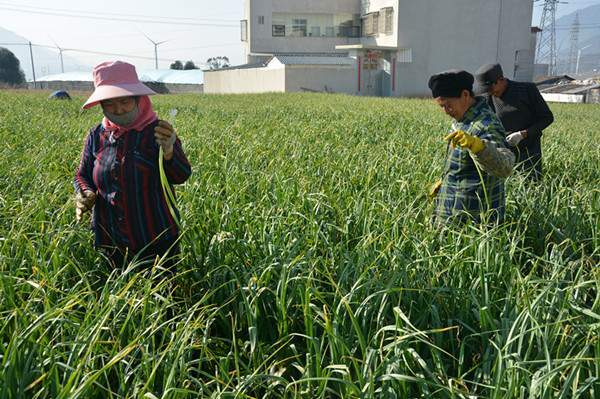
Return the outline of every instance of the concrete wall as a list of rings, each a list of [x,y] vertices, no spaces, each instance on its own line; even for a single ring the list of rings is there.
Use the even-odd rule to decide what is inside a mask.
[[[286,92],[299,92],[308,90],[311,91],[328,92],[352,94],[356,93],[356,80],[354,76],[354,67],[322,66],[293,66],[287,65],[285,71],[286,80],[285,85]]]
[[[42,81],[35,84],[35,89],[52,90],[81,91],[92,92],[94,88],[93,82],[81,81],[65,82],[67,81]],[[28,82],[28,88],[33,90],[34,86],[33,82]]]
[[[94,88],[93,82],[81,81],[44,81],[36,83],[36,89],[50,90],[83,91],[92,92]],[[169,84],[153,82],[145,82],[143,83],[159,94],[180,93],[203,93],[203,85],[191,84]],[[33,82],[28,82],[28,87],[33,90]]]
[[[600,89],[593,89],[589,91],[586,97],[586,103],[589,103],[600,104]]]
[[[531,0],[454,0],[450,1],[428,0],[400,0],[399,15],[399,48],[412,48],[412,63],[399,63],[397,68],[398,96],[423,96],[430,95],[427,85],[428,79],[432,74],[449,69],[458,68],[473,72],[484,63],[500,62],[507,76],[513,78],[516,51],[530,48],[530,29],[533,5]]]
[[[208,94],[260,93],[269,92],[298,92],[309,91],[343,93],[352,94],[356,93],[356,80],[354,74],[354,68],[350,66],[296,65],[283,65],[282,64],[260,68],[236,69],[206,72],[205,77],[204,92]]]
[[[258,93],[267,92],[285,92],[285,68],[250,68],[248,69],[234,69],[218,71],[206,71],[204,75],[204,92],[208,94]]]
[[[525,81],[529,82],[533,81],[535,72],[535,55],[537,43],[537,33],[533,31],[530,35],[530,39],[529,50],[519,50],[516,59],[514,79],[518,81]]]
[[[145,85],[149,87],[156,92],[162,94],[175,94],[194,93],[199,94],[203,93],[203,84],[177,84],[154,82],[144,82]]]

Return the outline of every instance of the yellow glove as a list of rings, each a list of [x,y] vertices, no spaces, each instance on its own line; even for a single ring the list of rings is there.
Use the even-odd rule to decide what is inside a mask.
[[[432,201],[434,200],[438,193],[440,189],[442,184],[442,180],[438,180],[432,185],[431,186],[428,192],[428,198]]]
[[[444,140],[449,141],[453,147],[459,146],[467,149],[476,154],[484,150],[485,149],[485,145],[483,141],[477,137],[469,134],[461,130],[460,130],[446,136]]]

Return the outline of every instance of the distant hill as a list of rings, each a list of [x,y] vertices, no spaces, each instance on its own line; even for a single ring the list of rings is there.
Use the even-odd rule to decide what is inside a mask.
[[[0,47],[4,47],[10,50],[19,60],[28,81],[32,79],[32,74],[31,61],[29,47],[24,45],[4,45],[4,43],[28,43],[28,39],[25,38],[5,29],[0,28]],[[61,69],[59,53],[51,49],[33,46],[33,51],[36,77],[47,75],[60,73]],[[91,70],[91,67],[83,64],[75,59],[63,54],[65,72],[81,70]]]
[[[582,51],[580,61],[580,72],[588,72],[594,69],[600,70],[600,5],[594,5],[579,10],[580,33],[579,34],[579,49],[589,45],[591,46]],[[556,23],[557,29],[557,39],[558,61],[559,72],[567,72],[569,55],[571,44],[571,28],[576,16],[577,12],[573,12],[558,19]]]

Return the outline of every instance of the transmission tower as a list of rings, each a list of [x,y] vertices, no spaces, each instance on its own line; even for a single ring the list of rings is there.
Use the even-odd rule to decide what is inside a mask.
[[[568,66],[568,72],[571,73],[575,72],[577,62],[579,46],[579,38],[580,28],[579,15],[577,12],[570,32],[570,48]]]
[[[555,25],[556,19],[556,11],[557,5],[561,2],[558,0],[544,0],[543,9],[540,25],[541,31],[536,54],[536,63],[547,63],[549,67],[548,75],[554,75],[556,71],[556,29]]]

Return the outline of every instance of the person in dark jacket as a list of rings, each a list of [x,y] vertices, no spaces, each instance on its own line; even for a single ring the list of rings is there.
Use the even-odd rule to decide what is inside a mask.
[[[126,261],[136,256],[140,259],[153,260],[157,257],[177,255],[179,234],[177,208],[170,204],[161,183],[159,171],[159,155],[162,148],[164,171],[170,186],[184,183],[191,174],[191,167],[173,127],[167,122],[158,119],[148,96],[156,93],[139,81],[134,65],[116,61],[103,63],[95,67],[93,71],[95,90],[83,106],[84,110],[100,104],[104,115],[103,121],[88,133],[74,181],[76,196],[76,215],[78,222],[88,210],[93,212],[92,221],[96,246],[107,255],[114,267],[122,267]],[[167,268],[173,263],[166,262]]]
[[[526,173],[528,177],[534,181],[540,181],[542,177],[542,158],[541,139],[543,131],[555,120],[552,113],[536,86],[532,83],[512,81],[504,77],[500,64],[487,64],[480,67],[475,74],[477,85],[475,89],[476,93],[487,95],[488,104],[496,113],[507,132],[506,141],[517,157],[517,168]]]

